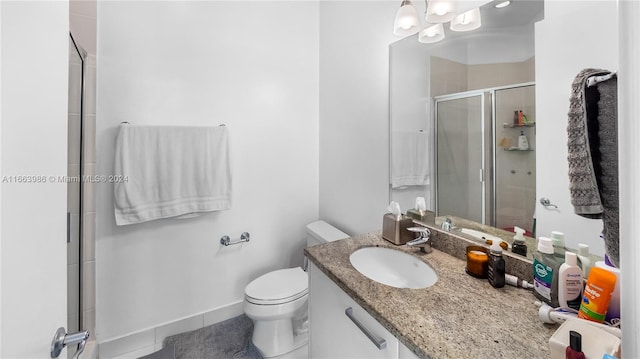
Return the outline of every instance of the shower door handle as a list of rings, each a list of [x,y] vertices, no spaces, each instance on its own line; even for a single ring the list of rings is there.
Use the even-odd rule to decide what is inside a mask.
[[[484,169],[482,168],[480,168],[479,171],[479,181],[482,183],[486,182],[485,181]]]
[[[74,359],[78,359],[81,353],[83,352],[86,342],[90,336],[89,331],[84,331],[72,333],[67,333],[64,327],[61,327],[56,330],[51,345],[51,349],[50,354],[51,358],[57,358],[61,353],[64,347],[74,345],[78,345],[77,351],[74,356]]]

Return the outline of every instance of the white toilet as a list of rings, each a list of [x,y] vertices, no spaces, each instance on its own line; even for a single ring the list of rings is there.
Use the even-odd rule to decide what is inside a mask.
[[[308,275],[302,268],[296,267],[269,272],[255,279],[245,287],[244,313],[254,321],[254,328],[252,342],[265,358],[308,358],[308,352],[308,310],[307,306],[308,294]],[[307,239],[307,246],[311,246],[342,239],[350,236],[323,221],[316,221],[306,226]]]

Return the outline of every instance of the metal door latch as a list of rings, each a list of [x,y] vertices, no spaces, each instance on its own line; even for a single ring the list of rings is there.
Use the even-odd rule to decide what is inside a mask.
[[[56,330],[51,346],[51,358],[57,358],[60,354],[65,346],[73,345],[78,344],[77,350],[74,356],[74,359],[77,359],[83,351],[85,346],[86,342],[90,335],[89,331],[85,331],[67,334],[65,327],[61,327]]]

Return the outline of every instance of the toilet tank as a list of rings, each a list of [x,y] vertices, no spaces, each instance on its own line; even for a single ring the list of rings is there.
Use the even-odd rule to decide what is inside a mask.
[[[312,246],[329,242],[335,241],[346,238],[350,237],[349,235],[343,232],[327,223],[323,221],[318,221],[311,223],[306,226],[307,238],[307,246]]]

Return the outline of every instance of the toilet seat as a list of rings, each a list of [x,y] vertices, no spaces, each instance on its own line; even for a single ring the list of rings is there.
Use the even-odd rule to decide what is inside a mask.
[[[287,303],[303,297],[308,294],[308,274],[298,267],[294,268],[282,269],[267,273],[255,279],[245,287],[245,297],[248,302],[260,305],[277,305]]]

